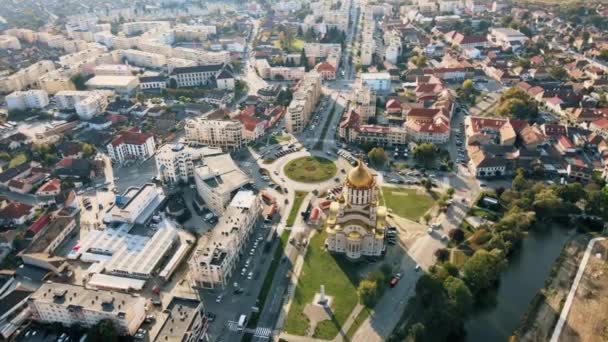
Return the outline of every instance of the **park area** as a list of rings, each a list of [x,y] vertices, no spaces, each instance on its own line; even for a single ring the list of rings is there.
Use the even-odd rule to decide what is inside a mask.
[[[406,219],[417,221],[434,205],[435,201],[431,196],[422,189],[398,187],[382,187],[382,196],[385,206],[392,211],[392,213]]]
[[[332,340],[338,333],[358,303],[357,286],[359,279],[357,275],[357,265],[330,254],[324,249],[325,233],[315,234],[311,240],[295,293],[284,328],[287,333],[295,335],[308,336],[323,339]],[[331,307],[332,318],[328,320],[322,320],[313,327],[308,316],[303,312],[312,304],[315,294],[319,292],[323,284],[327,295],[333,297]]]
[[[285,165],[284,170],[287,177],[298,182],[313,183],[325,181],[335,176],[337,168],[333,161],[320,157],[307,156],[309,157],[303,157],[292,160]]]

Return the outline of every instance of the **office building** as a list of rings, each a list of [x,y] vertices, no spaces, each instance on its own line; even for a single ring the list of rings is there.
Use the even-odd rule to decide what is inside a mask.
[[[202,165],[195,167],[194,175],[197,191],[208,207],[217,215],[222,214],[226,206],[239,189],[251,181],[249,176],[238,167],[229,154],[221,154],[223,155],[210,156],[203,159]]]
[[[210,148],[206,147],[200,148],[195,148],[182,144],[164,144],[157,152],[155,156],[158,177],[160,181],[166,184],[172,184],[180,182],[187,183],[190,179],[194,177],[194,172],[195,166],[199,161],[206,156],[221,154],[223,152],[218,148]]]
[[[287,131],[291,133],[301,132],[309,121],[311,114],[314,110],[321,94],[321,76],[316,72],[309,72],[300,83],[297,89],[293,95],[293,99],[287,109],[285,123]]]

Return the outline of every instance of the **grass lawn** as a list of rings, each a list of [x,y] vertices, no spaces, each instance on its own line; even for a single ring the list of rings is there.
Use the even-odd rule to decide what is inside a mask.
[[[325,233],[319,233],[312,238],[305,258],[303,267],[284,328],[287,333],[304,336],[308,327],[308,318],[303,313],[304,308],[311,303],[321,284],[325,286],[326,294],[333,297],[332,308],[334,319],[326,321],[318,325],[315,331],[315,337],[331,340],[338,334],[339,328],[343,325],[358,302],[356,291],[358,280],[356,273],[357,265],[340,258],[333,256],[324,250]]]
[[[315,183],[327,180],[335,176],[336,175],[337,167],[333,161],[320,157],[307,156],[309,157],[303,157],[292,160],[285,165],[284,169],[286,176],[293,180],[306,183]]]
[[[289,52],[299,52],[303,49],[305,42],[304,40],[298,38],[294,38],[291,45],[289,49],[288,48]],[[272,43],[275,48],[280,49],[282,48],[279,39],[275,40]]]
[[[353,337],[361,324],[370,316],[371,312],[369,308],[365,307],[359,312],[359,313],[353,322],[351,326],[347,332],[347,340],[351,341]]]
[[[401,217],[412,220],[417,221],[433,206],[434,202],[433,198],[427,194],[419,194],[416,189],[393,187],[382,187],[382,190],[384,202],[387,207],[392,210],[392,213]]]
[[[303,201],[307,194],[307,192],[297,191],[295,195],[294,203],[289,214],[286,222],[286,226],[289,227],[293,226],[294,223],[296,219]]]

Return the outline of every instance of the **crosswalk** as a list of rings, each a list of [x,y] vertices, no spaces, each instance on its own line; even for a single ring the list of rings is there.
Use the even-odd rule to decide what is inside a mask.
[[[272,331],[270,328],[260,327],[255,328],[254,337],[269,339],[272,333]]]
[[[266,339],[270,339],[270,338],[272,334],[272,329],[270,328],[262,327],[258,327],[254,330],[250,329],[245,329],[245,332],[249,333],[253,333],[253,336],[257,338]],[[227,325],[228,330],[235,332],[241,331],[244,329],[239,329],[238,324],[237,322],[233,321],[227,321],[226,325]]]

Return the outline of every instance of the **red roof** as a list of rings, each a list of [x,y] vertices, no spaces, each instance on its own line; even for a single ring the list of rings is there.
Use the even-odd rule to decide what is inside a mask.
[[[592,122],[593,125],[601,129],[608,129],[608,119],[606,118],[601,118]]]
[[[28,231],[32,232],[34,236],[37,233],[41,230],[49,223],[50,219],[51,216],[49,214],[45,214],[41,216],[28,228]]]
[[[60,180],[55,178],[50,180],[40,187],[37,192],[50,192],[59,190],[61,186],[61,184]]]
[[[240,114],[242,115],[251,116],[255,114],[255,106],[251,105],[247,106],[242,110]]]
[[[4,219],[18,219],[23,217],[29,215],[34,206],[18,202],[11,202],[5,207],[0,211],[0,216]]]
[[[320,72],[326,71],[327,72],[335,72],[336,70],[334,66],[329,63],[325,61],[318,64],[317,63],[316,70]]]
[[[407,114],[408,118],[411,117],[419,119],[423,119],[432,120],[436,115],[441,113],[441,109],[435,108],[412,108]]]
[[[470,117],[470,120],[473,131],[476,132],[485,128],[496,129],[500,129],[507,121],[506,119],[488,118],[482,117]]]
[[[401,104],[399,100],[395,99],[390,99],[386,104],[386,109],[392,108],[393,109],[401,109]]]
[[[570,149],[574,148],[574,144],[571,142],[569,138],[563,135],[559,137],[558,141],[561,146],[566,149]]]
[[[342,119],[340,123],[340,127],[343,128],[351,128],[355,129],[358,128],[359,124],[359,115],[353,110],[352,110],[346,114]]]
[[[317,207],[314,207],[312,210],[310,215],[309,218],[311,221],[315,221],[319,218],[321,210]]]
[[[249,116],[241,114],[237,116],[237,118],[245,128],[246,130],[250,131],[254,131],[259,123],[261,122],[260,120],[252,116]]]
[[[148,133],[137,132],[129,131],[123,131],[118,134],[118,136],[112,140],[111,144],[114,146],[118,146],[124,144],[137,145],[141,145],[145,143],[148,139],[152,137],[152,134]]]
[[[455,41],[456,43],[461,44],[470,44],[481,43],[485,43],[487,42],[487,38],[483,36],[464,36],[460,34],[461,35],[456,36]]]

